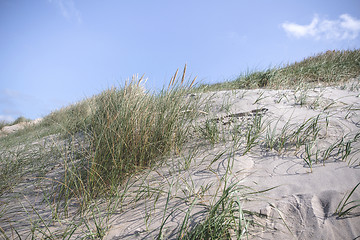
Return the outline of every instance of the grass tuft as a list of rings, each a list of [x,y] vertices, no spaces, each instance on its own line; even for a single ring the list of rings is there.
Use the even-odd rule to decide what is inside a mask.
[[[354,209],[360,207],[360,200],[357,200],[349,201],[350,198],[360,184],[360,181],[351,191],[348,195],[345,194],[341,201],[339,203],[335,212],[335,215],[337,215],[339,219],[340,218],[350,214]]]
[[[248,228],[249,222],[246,217],[242,208],[237,187],[236,188],[236,184],[231,184],[229,187],[225,188],[220,197],[215,203],[215,204],[204,211],[208,214],[203,221],[197,224],[184,236],[180,235],[179,234],[178,239],[231,239],[235,238],[240,239],[248,234]]]
[[[261,71],[249,71],[241,75],[234,80],[215,84],[203,84],[198,87],[199,91],[232,90],[235,89],[245,89],[268,88],[274,89],[295,88],[304,83],[309,86],[325,85],[325,86],[337,84],[347,81],[360,75],[360,52],[359,48],[354,50],[329,51],[306,58],[302,61],[280,67],[276,67]]]
[[[71,195],[87,195],[91,198],[101,195],[117,188],[118,184],[125,182],[129,176],[145,168],[153,166],[156,161],[173,150],[180,149],[185,140],[190,127],[190,123],[195,115],[195,103],[184,100],[184,95],[190,91],[185,83],[183,74],[179,85],[172,79],[170,89],[155,95],[144,92],[139,84],[142,78],[138,80],[134,78],[122,88],[111,88],[92,98],[49,116],[45,121],[55,121],[66,134],[71,136],[76,140],[80,135],[85,146],[81,151],[77,148],[70,150],[77,153],[76,157],[70,154],[71,160],[67,167],[62,191],[58,191],[64,196]]]

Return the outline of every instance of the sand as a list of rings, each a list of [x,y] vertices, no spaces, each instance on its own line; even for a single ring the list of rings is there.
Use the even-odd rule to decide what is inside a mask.
[[[246,155],[242,155],[243,148],[234,149],[232,144],[228,142],[218,143],[211,147],[201,147],[202,152],[196,158],[197,164],[193,164],[190,170],[186,170],[176,174],[170,174],[166,177],[155,177],[159,181],[171,181],[174,177],[176,182],[180,182],[173,199],[184,197],[182,189],[196,193],[200,191],[201,187],[209,183],[214,183],[210,191],[214,193],[221,182],[221,178],[225,173],[230,153],[234,152],[232,174],[232,182],[259,190],[276,188],[257,195],[250,201],[245,201],[243,207],[266,216],[257,219],[265,228],[254,228],[248,237],[252,239],[356,239],[360,237],[360,209],[358,208],[350,215],[339,219],[334,213],[344,194],[349,193],[356,184],[360,182],[360,145],[358,141],[352,145],[353,151],[345,162],[336,157],[330,158],[324,165],[320,162],[313,165],[311,170],[304,162],[304,149],[280,153],[274,150],[269,151],[257,146]],[[251,118],[249,113],[255,109],[268,109],[263,117],[274,125],[280,119],[277,125],[279,130],[289,121],[289,125],[298,125],[310,118],[321,114],[328,117],[328,126],[325,130],[325,122],[323,118],[316,149],[324,149],[343,136],[350,138],[360,131],[360,102],[358,89],[351,91],[344,89],[328,87],[299,92],[286,90],[250,90],[224,91],[191,96],[203,98],[211,97],[211,108],[203,111],[208,113],[200,121],[207,119],[222,119],[218,124],[226,127],[237,122],[228,124],[227,115],[242,115],[246,118]],[[141,239],[156,238],[162,218],[162,210],[152,215],[153,221],[147,230],[144,223],[145,210],[145,203],[140,203],[134,208],[119,215],[107,235],[105,239]],[[176,231],[179,227],[189,205],[178,200],[170,203],[169,208],[183,208],[183,212],[178,211],[167,221],[165,238],[177,238]],[[226,153],[209,170],[209,163],[222,151]],[[360,188],[352,194],[351,200],[360,199]],[[304,103],[298,103],[294,96],[304,95]],[[168,166],[156,171],[162,172],[162,176],[169,172]],[[158,209],[165,209],[164,202],[158,201]],[[211,198],[202,197],[205,204],[211,204]],[[204,210],[200,207],[191,211],[193,212]],[[152,186],[158,186],[154,182]],[[263,98],[257,101],[259,97]]]
[[[349,215],[339,218],[334,213],[343,196],[351,191],[360,180],[360,139],[351,143],[351,153],[343,159],[341,154],[336,154],[337,150],[332,152],[324,165],[322,155],[323,151],[343,137],[347,141],[353,139],[360,130],[360,98],[359,81],[354,81],[343,87],[328,87],[305,90],[241,90],[191,94],[188,98],[209,99],[210,105],[201,105],[201,116],[194,126],[203,127],[206,121],[213,121],[220,130],[220,140],[212,144],[206,139],[199,141],[200,135],[198,130],[191,133],[190,140],[186,145],[182,154],[167,158],[162,165],[131,180],[131,184],[122,203],[115,205],[120,206],[108,216],[107,229],[104,239],[152,239],[157,237],[163,224],[162,235],[163,239],[175,239],[187,212],[191,210],[190,227],[201,221],[206,214],[201,212],[216,201],[225,184],[235,183],[239,188],[239,194],[243,208],[261,215],[251,217],[262,226],[249,226],[248,239],[360,239],[360,207],[353,210]],[[257,144],[245,155],[246,145],[243,140],[236,144],[232,140],[233,134],[242,134],[234,131],[235,127],[239,129],[254,119],[253,111],[257,109],[267,109],[261,112],[265,130],[269,125],[279,134],[283,128],[294,129],[310,118],[314,119],[319,115],[319,130],[316,143],[311,149],[314,163],[311,168],[304,160],[306,156],[304,145],[298,148],[288,145],[283,150],[267,148],[264,144],[265,131]],[[13,211],[6,214],[6,219],[18,219],[12,222],[12,226],[25,227],[26,223],[19,220],[19,213]],[[28,197],[41,204],[41,195],[29,190]],[[351,200],[360,199],[360,187],[352,195]],[[187,157],[193,153],[194,159],[185,165]],[[7,204],[9,209],[15,209],[16,202]],[[61,228],[63,224],[54,224],[51,229]],[[268,190],[258,194],[247,195],[250,192]],[[13,191],[22,191],[20,186]],[[315,162],[316,151],[319,161]],[[79,231],[75,236],[82,236]],[[100,209],[104,204],[98,203]],[[134,202],[136,196],[139,200]],[[190,208],[195,199],[195,204]],[[0,223],[5,217],[0,218]]]
[[[3,136],[14,133],[25,128],[25,127],[35,125],[41,122],[42,120],[42,118],[39,118],[32,121],[26,122],[21,122],[17,124],[12,125],[3,127],[0,131],[0,137]]]

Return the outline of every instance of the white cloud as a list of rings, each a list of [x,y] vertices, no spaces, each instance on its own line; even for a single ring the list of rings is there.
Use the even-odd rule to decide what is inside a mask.
[[[301,25],[293,23],[283,23],[282,26],[287,33],[294,36],[299,38],[302,37],[309,35],[309,36],[313,36],[316,34],[316,30],[315,28],[319,21],[317,16],[315,16],[312,21],[309,25]]]
[[[81,14],[77,9],[73,0],[49,0],[49,2],[54,4],[60,11],[63,17],[68,20],[74,20],[81,24],[82,21]]]
[[[293,36],[297,38],[309,37],[313,38],[317,40],[323,39],[332,40],[352,40],[358,37],[360,33],[360,20],[352,17],[348,14],[343,14],[336,20],[320,19],[316,14],[309,25],[302,25],[290,22],[286,22],[281,25],[284,30],[286,31],[289,36]]]

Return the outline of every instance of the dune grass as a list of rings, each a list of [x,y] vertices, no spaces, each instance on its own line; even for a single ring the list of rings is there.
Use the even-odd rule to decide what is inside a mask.
[[[225,188],[221,194],[218,200],[208,209],[206,209],[206,219],[199,223],[185,235],[183,237],[180,231],[179,239],[230,239],[234,238],[239,239],[244,238],[248,233],[248,226],[250,221],[246,217],[244,211],[243,211],[238,191],[236,184],[232,184]]]
[[[157,94],[150,94],[143,91],[140,85],[142,80],[134,78],[122,88],[111,88],[98,95],[78,104],[51,114],[44,120],[44,124],[51,122],[59,127],[65,135],[69,135],[74,142],[83,142],[70,150],[72,153],[68,154],[69,159],[63,184],[61,189],[57,194],[63,196],[77,195],[86,196],[90,199],[112,192],[131,175],[145,168],[151,167],[164,156],[172,151],[179,151],[186,140],[191,122],[196,115],[196,101],[185,100],[185,95],[189,93],[190,85],[184,85],[185,69],[181,81],[177,82],[176,75],[172,79],[168,90],[164,90]],[[76,158],[71,157],[76,153]]]
[[[360,206],[360,199],[358,199],[350,201],[350,199],[352,195],[360,184],[360,181],[350,192],[350,193],[344,195],[342,199],[339,203],[335,212],[334,215],[337,215],[338,218],[345,217],[346,215],[350,215],[354,209],[359,208]]]
[[[23,181],[25,175],[37,174],[36,178],[52,182],[53,192],[46,198],[49,203],[57,202],[53,208],[56,216],[60,216],[58,211],[64,212],[68,216],[68,208],[74,198],[82,211],[86,211],[92,202],[99,198],[115,196],[118,192],[119,187],[125,189],[130,177],[161,162],[164,157],[172,153],[178,154],[188,137],[188,133],[197,114],[197,101],[186,97],[194,83],[195,79],[190,83],[185,79],[186,69],[185,65],[182,76],[178,77],[176,72],[167,88],[156,94],[151,94],[142,88],[143,76],[139,79],[135,76],[122,87],[109,89],[98,95],[56,111],[45,117],[41,123],[35,127],[30,127],[0,139],[2,146],[8,148],[2,151],[0,157],[2,164],[0,177],[1,181],[0,191],[1,195]],[[57,159],[61,166],[60,179],[48,178],[46,174],[50,172],[47,166],[49,162],[48,153],[52,154],[51,159]],[[51,150],[33,150],[43,143],[30,144],[44,136],[53,134],[56,139],[51,146]],[[40,129],[46,129],[45,134],[36,131]],[[32,167],[36,161],[38,167]],[[22,140],[18,137],[27,135]],[[44,174],[38,174],[42,169]]]
[[[37,216],[36,221],[32,222],[29,238],[67,239],[84,236],[90,239],[102,239],[109,227],[110,215],[120,210],[127,199],[132,203],[143,200],[150,202],[145,207],[144,223],[147,230],[156,211],[159,197],[165,194],[167,199],[164,208],[161,227],[158,236],[161,240],[168,218],[178,209],[169,205],[172,198],[171,190],[180,183],[169,182],[169,189],[151,186],[145,176],[140,186],[133,190],[135,180],[148,170],[167,159],[171,155],[182,156],[181,170],[175,169],[174,174],[190,168],[199,149],[191,151],[187,157],[182,154],[183,146],[195,136],[197,132],[213,146],[227,141],[226,135],[230,132],[235,150],[244,155],[255,149],[275,150],[279,153],[286,150],[304,148],[304,160],[311,170],[314,163],[318,162],[318,152],[314,155],[311,148],[318,138],[320,125],[324,125],[324,119],[317,115],[295,126],[287,123],[278,131],[276,126],[264,121],[262,115],[256,115],[250,119],[236,124],[230,129],[209,119],[205,120],[204,124],[193,126],[200,112],[198,99],[191,97],[192,93],[243,88],[291,88],[300,90],[295,93],[295,104],[301,107],[306,104],[306,92],[301,88],[305,83],[309,86],[338,84],[360,74],[360,50],[353,51],[330,51],[281,68],[275,68],[260,72],[245,73],[233,81],[218,84],[193,87],[195,79],[190,83],[185,81],[186,65],[180,77],[177,71],[170,81],[169,86],[158,93],[151,94],[142,88],[143,76],[139,79],[135,76],[123,86],[110,88],[97,95],[56,111],[45,117],[41,123],[0,139],[1,150],[0,155],[0,195],[5,194],[28,179],[24,177],[30,175],[36,185],[44,188],[44,199],[51,211],[51,219],[45,218],[31,202],[22,207],[31,215],[31,211]],[[203,199],[195,192],[186,197],[191,203],[178,234],[178,239],[240,239],[247,236],[252,215],[242,208],[242,190],[235,184],[226,187],[226,182],[223,191],[217,192],[213,202],[206,207],[204,219],[190,227],[191,209]],[[353,150],[351,144],[358,140],[359,133],[353,139],[345,142],[343,138],[326,149],[322,150],[323,164],[330,157],[338,156],[345,162]],[[69,224],[57,233],[50,227],[57,223],[62,226],[65,217]],[[350,212],[346,209],[348,197],[339,209],[338,214]],[[225,150],[214,157],[210,165],[225,156]],[[71,205],[76,205],[79,210],[71,220]],[[265,97],[263,91],[253,104],[259,104]],[[49,176],[54,168],[59,169],[57,177]],[[231,106],[224,101],[224,110],[228,113]],[[0,232],[5,238],[10,238],[0,226]],[[13,124],[27,120],[19,117]],[[203,192],[208,191],[208,186],[203,186]],[[12,229],[16,235],[20,236],[16,229]],[[227,169],[226,176],[232,171]]]
[[[9,125],[10,124],[6,121],[2,120],[1,122],[0,120],[0,130],[4,127]]]
[[[3,127],[7,126],[10,126],[24,122],[28,122],[32,120],[26,118],[22,116],[21,116],[19,117],[15,120],[12,122],[10,122],[3,120],[0,121],[0,131]]]
[[[303,61],[297,62],[283,66],[271,68],[263,71],[249,71],[242,74],[234,80],[232,80],[215,84],[207,84],[199,85],[198,90],[201,91],[215,91],[222,90],[245,89],[265,88],[276,89],[295,88],[304,84],[308,86],[327,86],[336,84],[337,85],[352,78],[358,77],[360,73],[360,52],[359,48],[354,50],[329,51],[306,58]]]

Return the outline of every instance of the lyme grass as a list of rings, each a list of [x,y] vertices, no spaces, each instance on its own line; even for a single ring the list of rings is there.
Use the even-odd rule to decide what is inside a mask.
[[[78,110],[70,109],[64,111],[76,118],[70,122],[76,122],[69,125],[67,121],[63,123],[63,117],[56,114],[49,116],[64,125],[66,133],[74,134],[74,131],[82,134],[88,143],[88,148],[83,149],[80,155],[80,162],[72,158],[65,174],[63,192],[59,192],[61,196],[80,195],[84,194],[90,198],[103,194],[114,188],[113,186],[123,182],[133,173],[153,165],[155,160],[175,149],[180,149],[190,128],[195,111],[193,101],[184,101],[184,96],[188,91],[189,87],[184,86],[184,74],[179,85],[172,79],[169,91],[163,91],[156,95],[152,95],[142,91],[140,87],[141,80],[134,79],[122,88],[110,88],[99,95],[77,106]],[[69,113],[77,111],[75,115]],[[79,152],[79,148],[72,151]],[[88,114],[84,113],[85,109]]]
[[[30,122],[30,119],[28,119],[22,116],[19,117],[12,122],[7,121],[3,120],[0,120],[0,130],[4,128],[6,126],[10,126],[15,125],[21,123]]]
[[[323,164],[325,165],[325,161],[327,161],[331,155],[334,150],[335,150],[338,145],[338,144],[342,142],[342,138],[339,142],[335,142],[333,143],[327,148],[323,151],[323,157],[322,155],[323,160]]]
[[[24,176],[26,176],[34,181],[38,180],[46,174],[54,164],[54,159],[60,155],[55,151],[49,151],[45,149],[45,147],[40,144],[33,144],[32,146],[26,145],[16,145],[11,148],[5,147],[0,153],[0,162],[1,166],[0,171],[0,195],[10,190],[22,181],[24,180]]]
[[[11,125],[13,125],[25,122],[29,122],[31,120],[29,119],[28,119],[22,116],[18,117]]]
[[[171,191],[174,184],[173,180],[170,184],[169,189],[167,196],[163,213],[162,222],[160,228],[159,233],[157,238],[158,240],[163,239],[163,232],[162,232],[166,222],[171,215],[176,209],[172,210],[171,213],[166,216],[169,203],[171,199]]]
[[[351,191],[349,194],[345,194],[341,201],[339,203],[336,210],[335,211],[335,215],[339,216],[337,217],[339,218],[344,217],[347,215],[351,214],[352,211],[356,208],[360,207],[360,200],[354,200],[350,201],[350,199],[352,195],[358,187],[360,185],[360,181]]]
[[[1,184],[1,193],[22,181],[22,176],[29,170],[38,172],[37,177],[43,181],[49,181],[55,187],[53,193],[44,195],[45,202],[49,205],[51,215],[54,220],[69,216],[71,206],[75,204],[80,207],[80,215],[84,215],[98,197],[109,197],[119,205],[123,206],[124,201],[128,196],[127,192],[131,186],[129,180],[133,174],[152,166],[165,155],[181,148],[192,125],[191,121],[196,117],[196,101],[190,98],[184,100],[195,80],[188,86],[185,81],[186,66],[181,77],[181,82],[177,82],[175,74],[172,79],[168,89],[156,94],[150,94],[142,90],[140,86],[142,79],[138,80],[134,79],[121,88],[112,88],[96,96],[53,113],[46,117],[39,125],[27,129],[27,135],[34,140],[23,140],[26,150],[16,149],[8,140],[21,145],[17,138],[17,134],[13,134],[0,139],[2,146],[8,146],[9,150],[1,151],[0,160],[2,165],[0,174]],[[49,148],[44,145],[45,152],[51,154],[58,152],[51,158],[57,160],[61,159],[63,176],[59,179],[40,175],[41,169],[47,170],[47,165],[42,165],[36,168],[28,163],[34,164],[34,154],[28,154],[29,150],[26,143],[60,131],[62,137],[53,142],[61,143]],[[86,228],[86,236],[99,238],[103,236],[106,229],[107,220],[98,218],[93,214],[91,222],[81,220],[79,224]],[[38,220],[32,224],[31,231],[34,237],[40,231],[48,237],[53,239],[51,231],[46,228],[47,224],[40,214],[35,216]],[[145,190],[138,189],[136,199],[146,197]],[[188,168],[193,157],[193,151],[185,162],[184,168]],[[33,136],[33,131],[40,128],[47,130]],[[148,186],[147,196],[154,194]],[[42,153],[33,149],[35,145],[31,145],[31,152]],[[47,159],[43,153],[38,159]],[[119,183],[124,190],[119,193]],[[45,226],[45,232],[41,230]],[[37,224],[39,219],[41,224]]]
[[[197,202],[197,200],[195,197],[191,204],[186,213],[184,218],[182,222],[182,224],[178,233],[178,235],[177,239],[183,239],[188,230],[189,226],[189,221],[191,212],[194,206]]]
[[[266,131],[265,144],[265,146],[271,150],[272,150],[276,147],[277,143],[277,136],[276,132],[278,123],[280,121],[280,117],[277,122],[276,122],[274,127],[272,129],[270,124],[269,124]]]
[[[177,70],[167,89],[155,94],[144,91],[141,85],[144,79],[135,77],[123,87],[109,89],[100,94],[52,113],[36,126],[30,126],[14,134],[0,138],[0,145],[3,149],[0,154],[0,194],[7,192],[30,175],[34,186],[43,188],[43,205],[49,210],[45,216],[37,204],[29,201],[25,208],[31,221],[27,238],[67,239],[74,238],[102,239],[110,227],[110,215],[127,210],[136,203],[145,202],[143,219],[146,231],[150,230],[153,217],[159,213],[158,200],[165,195],[166,200],[163,206],[158,238],[165,238],[167,224],[174,212],[180,211],[185,215],[178,229],[178,239],[229,239],[246,237],[252,222],[250,213],[242,208],[242,188],[230,180],[233,173],[235,151],[246,154],[258,145],[281,152],[289,146],[304,150],[303,157],[306,165],[311,169],[321,155],[324,165],[326,160],[333,157],[350,163],[352,157],[357,151],[354,143],[360,138],[359,132],[353,139],[340,139],[324,150],[316,149],[323,123],[323,117],[318,115],[298,124],[290,124],[290,120],[280,127],[280,119],[272,126],[262,118],[261,114],[242,119],[240,123],[233,120],[225,128],[210,119],[200,126],[193,122],[199,112],[197,98],[193,98],[194,92],[214,89],[263,88],[299,87],[305,84],[320,84],[329,85],[352,77],[359,73],[353,62],[359,61],[359,50],[328,52],[285,67],[246,73],[235,81],[192,89],[195,79],[188,85],[185,80],[186,65],[180,78]],[[211,182],[199,187],[191,176],[173,177],[191,169],[199,152],[198,147],[185,154],[181,151],[190,132],[195,131],[195,136],[198,131],[214,146],[230,132],[233,149],[217,152],[204,171],[219,174],[212,165],[224,160],[225,173],[217,176],[219,183]],[[171,167],[168,174],[157,173],[163,177],[163,183],[153,183],[149,178],[153,166],[175,154],[178,165]],[[350,201],[350,197],[359,184],[339,203],[336,213],[343,218],[360,205],[355,201]],[[302,88],[296,92],[295,104],[303,105],[309,102],[307,91]],[[11,230],[14,234],[9,236],[9,230],[0,228],[5,239],[24,236],[14,226]],[[187,211],[172,205],[175,198],[184,200],[188,207]],[[61,166],[57,173],[61,178],[46,175],[54,168],[53,159]],[[231,102],[225,99],[220,110],[228,113],[232,109]],[[193,225],[193,216],[203,214],[203,220]],[[260,92],[254,104],[262,103],[265,92]],[[191,211],[200,206],[206,209],[194,215]],[[321,105],[316,98],[311,105],[317,109]],[[289,100],[284,93],[276,101]],[[5,209],[0,211],[0,218],[7,214]],[[179,187],[183,196],[175,196]],[[333,102],[322,109],[329,110]],[[45,136],[49,141],[40,142]],[[217,187],[215,194],[209,194]],[[240,97],[244,98],[245,90]],[[54,225],[60,226],[57,230]]]
[[[312,156],[313,158],[313,153],[311,152],[312,148],[312,145],[308,144],[305,145],[305,150],[303,159],[308,167],[309,167],[311,172],[312,172],[313,161]]]
[[[9,125],[9,123],[7,121],[3,120],[1,120],[0,123],[0,130],[4,127]]]
[[[247,127],[245,135],[245,139],[246,145],[243,155],[244,155],[250,151],[253,147],[259,143],[259,138],[260,140],[261,135],[265,128],[263,120],[261,114],[256,113],[252,120]]]
[[[239,239],[247,234],[248,222],[242,209],[240,201],[237,195],[237,191],[236,184],[232,184],[224,190],[222,194],[218,200],[215,204],[205,211],[207,212],[207,216],[203,222],[199,223],[184,236],[179,235],[178,239],[230,239],[235,236]]]
[[[265,92],[263,91],[261,92],[259,92],[259,96],[258,97],[254,102],[253,104],[257,104],[262,100],[266,98],[266,97],[263,96]]]
[[[242,121],[239,123],[234,124],[233,129],[232,127],[230,134],[231,132],[231,141],[233,142],[233,146],[236,148],[239,148],[237,147],[241,146],[243,138],[244,121]]]
[[[216,121],[214,121],[211,119],[207,119],[203,127],[200,126],[199,128],[200,132],[203,136],[206,139],[213,145],[218,142],[219,142],[220,138],[220,132],[219,127]]]
[[[321,128],[320,121],[321,114],[318,115],[310,118],[306,120],[301,124],[294,129],[291,135],[291,142],[294,142],[297,148],[310,142],[314,142],[317,138]]]
[[[265,147],[270,149],[271,150],[276,149],[279,153],[285,148],[286,144],[289,144],[291,138],[291,134],[289,134],[290,130],[290,119],[286,122],[280,130],[280,134],[278,131],[278,125],[281,119],[280,117],[276,122],[275,124],[271,125],[270,121],[267,125],[267,129],[265,137],[264,144]]]
[[[184,157],[180,160],[179,164],[182,165],[182,166],[184,170],[188,170],[190,167],[192,163],[199,151],[199,147],[196,147],[192,149],[187,153],[189,154],[182,156]]]
[[[197,200],[197,198],[194,199],[189,209],[184,218],[183,223],[178,233],[178,239],[230,239],[234,237],[239,239],[247,234],[249,222],[245,216],[240,199],[240,192],[244,190],[240,187],[237,182],[232,183],[230,182],[234,160],[234,154],[230,152],[227,162],[225,172],[221,178],[220,184],[218,186],[215,194],[213,198],[213,204],[211,204],[202,211],[198,212],[191,216],[191,217],[202,216],[203,220],[191,227],[187,224],[189,220],[190,216],[190,212]],[[212,160],[210,166],[226,153],[226,151],[222,151]]]
[[[197,89],[200,91],[207,91],[224,90],[241,89],[270,88],[274,89],[295,88],[304,83],[309,87],[312,86],[325,85],[325,86],[337,84],[359,76],[359,67],[358,63],[360,58],[360,49],[355,49],[353,50],[329,51],[306,58],[304,60],[283,66],[271,68],[263,71],[249,71],[244,74],[242,74],[234,80],[221,83],[200,85]]]
[[[304,87],[299,87],[299,89],[295,91],[294,96],[295,101],[295,105],[299,105],[302,106],[306,104],[307,102],[308,95],[307,94],[307,90],[305,89],[302,88]]]

